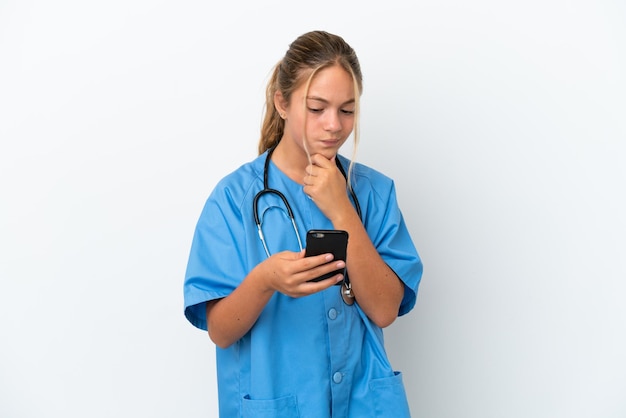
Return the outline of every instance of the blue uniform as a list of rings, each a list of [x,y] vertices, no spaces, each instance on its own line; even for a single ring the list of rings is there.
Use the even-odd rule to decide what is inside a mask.
[[[382,329],[369,320],[357,303],[349,306],[343,302],[338,285],[303,298],[294,298],[275,292],[251,330],[238,341],[226,349],[216,348],[220,417],[240,417],[323,418],[330,417],[380,417],[401,418],[410,416],[401,374],[392,369],[384,349]],[[258,234],[252,209],[254,196],[263,188],[263,172],[266,153],[221,180],[207,201],[196,227],[184,284],[185,316],[195,326],[206,331],[206,301],[228,296],[255,266],[267,258]],[[410,237],[397,204],[393,180],[361,164],[355,164],[352,171],[352,184],[361,206],[364,226],[380,255],[404,283],[405,293],[398,315],[406,314],[414,306],[422,271],[422,264]],[[292,207],[300,236],[304,238],[308,229],[333,229],[332,224],[302,190],[302,186],[291,180],[270,162],[268,186],[283,192]],[[286,250],[299,251],[298,242],[282,201],[274,195],[264,195],[259,201],[258,210],[270,254]],[[350,162],[339,156],[344,168]]]

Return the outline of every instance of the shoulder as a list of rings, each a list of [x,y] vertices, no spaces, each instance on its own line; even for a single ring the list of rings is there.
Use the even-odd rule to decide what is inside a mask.
[[[368,189],[372,192],[386,194],[394,187],[394,182],[392,178],[381,172],[369,166],[355,161],[352,165],[350,174],[354,188],[361,190]],[[343,167],[347,172],[351,162],[350,160],[342,155],[338,156]]]
[[[263,182],[264,154],[242,165],[219,180],[210,195],[208,200],[222,202],[226,201],[235,206],[240,206],[251,195],[254,190],[258,189],[258,184]]]

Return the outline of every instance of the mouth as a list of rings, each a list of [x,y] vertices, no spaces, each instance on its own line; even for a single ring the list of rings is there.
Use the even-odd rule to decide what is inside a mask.
[[[325,139],[318,141],[326,147],[336,147],[340,145],[341,144],[341,140],[337,139]]]

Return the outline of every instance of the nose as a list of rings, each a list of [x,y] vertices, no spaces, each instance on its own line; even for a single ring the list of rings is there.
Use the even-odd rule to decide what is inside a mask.
[[[329,132],[338,132],[342,130],[341,118],[337,112],[327,112],[325,115],[324,125],[324,129]]]

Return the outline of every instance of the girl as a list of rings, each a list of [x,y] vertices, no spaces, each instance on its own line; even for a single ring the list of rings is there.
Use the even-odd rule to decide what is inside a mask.
[[[298,37],[275,68],[267,87],[266,108],[259,149],[259,157],[222,179],[207,200],[195,230],[184,286],[185,315],[194,326],[207,331],[216,346],[220,417],[409,417],[409,411],[401,375],[391,368],[384,349],[382,329],[413,308],[423,268],[397,204],[393,181],[377,171],[337,154],[351,133],[356,144],[362,77],[356,53],[342,38],[319,30]],[[301,238],[311,229],[347,230],[349,236],[346,261],[334,260],[332,254],[305,257]],[[310,281],[321,275],[346,268],[346,275],[337,274],[320,281]]]

